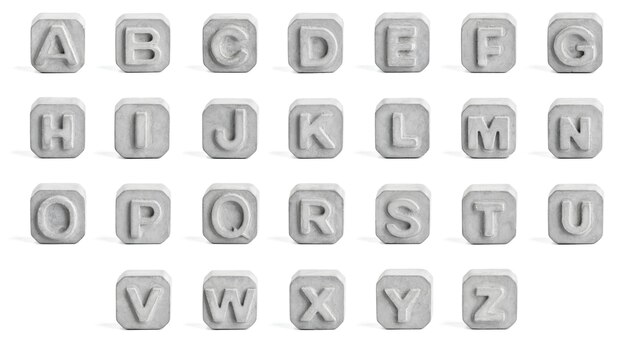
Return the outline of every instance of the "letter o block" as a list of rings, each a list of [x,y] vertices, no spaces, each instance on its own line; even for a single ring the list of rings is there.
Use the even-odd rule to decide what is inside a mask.
[[[171,280],[169,276],[166,272],[162,271],[140,270],[141,271],[125,271],[119,278],[116,285],[116,321],[124,328],[130,330],[156,330],[164,328],[170,322],[171,284]]]
[[[258,212],[259,192],[252,184],[212,184],[205,194],[203,200],[203,234],[211,243],[224,244],[246,244],[252,241],[257,235],[258,219]]]
[[[36,100],[31,109],[30,118],[30,141],[31,151],[41,158],[74,158],[80,155],[84,151],[85,143],[85,106],[79,99],[73,98],[40,98]]]
[[[253,16],[246,14],[217,14],[209,17],[205,23],[203,30],[203,61],[205,66],[212,72],[248,72],[256,65],[257,59],[257,21]]]
[[[594,99],[557,99],[551,106],[548,116],[548,146],[551,153],[558,158],[593,158],[602,150],[603,136],[603,107],[601,103]]]
[[[510,14],[486,14],[478,13],[467,16],[463,23],[461,33],[461,43],[462,65],[470,72],[507,72],[516,64],[516,21]]]
[[[116,235],[123,243],[130,244],[159,244],[164,242],[170,235],[171,213],[171,199],[169,190],[164,185],[156,184],[126,184],[120,188],[117,194],[116,203]]]
[[[428,103],[421,99],[383,99],[377,107],[375,115],[375,141],[376,149],[384,158],[418,158],[424,155],[429,150],[430,140],[429,130],[430,124],[429,117],[430,109]]]
[[[256,322],[257,316],[257,304],[258,296],[257,279],[250,271],[212,271],[204,278],[203,291],[203,318],[205,323],[212,329],[248,329]]]
[[[291,104],[289,114],[289,131],[288,135],[289,145],[289,149],[294,156],[298,158],[334,158],[342,151],[343,145],[343,107],[336,99],[298,99]]]
[[[429,63],[430,33],[428,20],[422,13],[384,13],[377,19],[375,30],[375,61],[377,66],[384,72],[419,72],[425,69]]]
[[[54,14],[46,13],[40,14],[34,18],[31,28],[31,64],[38,71],[44,73],[71,73],[76,72],[81,69],[85,61],[85,26],[84,19],[78,14],[68,13]]]
[[[385,329],[422,329],[431,322],[432,306],[432,276],[428,271],[417,269],[394,269],[384,271],[380,277],[376,285],[376,308],[377,320]]]
[[[462,130],[462,149],[469,157],[476,158],[506,158],[514,152],[516,147],[516,106],[510,99],[471,99],[465,104],[461,118],[462,122],[461,126]]]
[[[42,244],[74,244],[80,241],[85,235],[85,191],[80,185],[74,184],[40,184],[33,191],[30,202],[31,232],[32,237],[38,242]]]
[[[603,192],[598,186],[589,184],[577,185],[572,184],[570,185],[558,185],[554,187],[550,194],[548,202],[548,226],[549,236],[556,244],[592,244],[597,242],[602,238],[603,232],[603,211],[604,201]]]
[[[344,224],[344,192],[337,184],[299,184],[292,190],[289,202],[289,235],[296,242],[300,244],[331,244],[335,243],[343,236]]]
[[[160,72],[168,66],[170,61],[170,29],[169,22],[166,17],[160,14],[124,14],[117,20],[115,41],[116,47],[116,62],[120,69],[125,72]]]
[[[337,14],[298,14],[291,21],[288,28],[288,61],[293,70],[299,73],[307,73],[334,72],[341,66],[343,58],[343,21]]]
[[[463,320],[471,329],[506,329],[512,326],[517,320],[517,296],[518,292],[516,276],[511,271],[504,269],[482,269],[480,270],[471,270],[463,277],[462,298],[462,310]]]
[[[325,330],[336,329],[342,324],[344,319],[345,297],[345,279],[340,272],[333,270],[300,270],[293,276],[290,286],[290,320],[298,329],[307,330]]]
[[[248,158],[257,151],[257,137],[258,107],[256,103],[249,99],[213,99],[205,108],[202,116],[203,148],[206,153],[212,158]]]
[[[596,13],[560,13],[551,18],[548,30],[548,62],[554,71],[561,73],[590,73],[595,71],[601,66],[603,59],[603,26],[601,18]]]
[[[116,105],[115,116],[115,149],[123,158],[160,158],[169,150],[170,122],[169,106],[165,101],[159,98],[127,98],[122,100]]]
[[[423,185],[416,184],[414,185],[385,185],[379,191],[376,200],[376,235],[383,243],[390,244],[418,244],[423,242],[428,238],[430,231],[430,191]]]
[[[509,185],[472,185],[464,193],[462,204],[462,232],[465,239],[472,244],[505,244],[511,241],[516,235],[517,195],[516,191]]]

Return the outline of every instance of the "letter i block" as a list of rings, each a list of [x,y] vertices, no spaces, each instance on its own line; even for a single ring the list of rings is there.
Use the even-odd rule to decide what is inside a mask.
[[[166,17],[160,14],[125,14],[118,19],[116,25],[116,36],[115,40],[116,48],[116,62],[120,69],[125,72],[159,72],[165,69],[169,65],[170,59],[170,29],[169,22]]]
[[[144,270],[142,271],[126,271],[120,277],[116,285],[116,321],[124,328],[130,330],[154,330],[161,329],[169,323],[170,317],[171,280],[168,274],[163,271],[156,271]]]
[[[171,203],[170,192],[165,186],[158,184],[126,184],[120,188],[117,194],[116,203],[116,235],[123,243],[130,244],[158,244],[163,242],[170,236],[171,210]]]
[[[516,64],[516,21],[510,14],[491,14],[475,13],[467,16],[463,23],[461,33],[461,43],[462,65],[470,72],[507,72]]]
[[[388,244],[405,243],[421,243],[428,238],[430,231],[430,191],[423,185],[416,184],[414,185],[385,185],[379,191],[376,200],[376,235],[383,242]]]
[[[345,289],[345,280],[343,276],[340,272],[333,270],[300,270],[293,276],[290,286],[290,320],[298,329],[307,330],[322,330],[335,329],[341,325],[344,319]]]
[[[289,148],[293,155],[299,158],[334,158],[342,151],[343,145],[343,109],[341,104],[335,99],[300,99],[293,102],[290,107],[289,120]]]
[[[289,235],[296,242],[300,244],[331,244],[335,243],[343,236],[344,224],[344,192],[337,184],[299,184],[292,190],[289,202]]]
[[[384,72],[419,72],[425,69],[429,63],[430,33],[428,20],[422,13],[384,13],[377,20],[375,30],[375,61],[377,66]]]
[[[423,99],[383,99],[377,107],[375,115],[375,141],[376,149],[384,158],[418,158],[424,155],[429,149],[429,117],[430,109],[428,104]]]
[[[385,329],[422,329],[431,321],[432,299],[432,277],[430,273],[424,270],[416,269],[393,269],[384,271],[377,282],[376,289],[376,306],[377,320]]]
[[[128,98],[122,100],[116,105],[115,118],[115,149],[123,158],[161,158],[169,149],[170,121],[169,107],[166,102],[159,98]]]
[[[255,102],[249,99],[213,99],[205,108],[202,116],[203,148],[208,155],[213,158],[247,158],[256,152],[257,146],[257,135],[258,107]]]
[[[209,17],[205,23],[203,30],[203,61],[205,66],[212,72],[248,72],[256,65],[257,59],[257,21],[253,16],[246,14],[217,14]]]
[[[517,320],[517,280],[515,275],[511,271],[504,269],[484,269],[480,270],[470,270],[464,277],[462,291],[462,310],[463,320],[471,329],[506,329],[512,326]]]
[[[61,73],[76,72],[81,69],[85,61],[85,26],[84,19],[78,14],[65,13],[61,14],[47,14],[40,14],[33,19],[31,30],[31,64],[37,71],[47,73]]]
[[[252,184],[213,184],[208,189],[204,196],[202,205],[203,211],[203,234],[211,243],[224,244],[248,244],[257,236],[259,192]]]
[[[343,21],[337,14],[298,14],[291,21],[288,28],[288,61],[293,70],[300,73],[321,72],[334,72],[341,66],[343,57]]]
[[[462,231],[463,235],[468,242],[472,244],[505,244],[511,241],[516,235],[516,217],[517,195],[515,190],[509,185],[472,185],[464,193],[462,204]]]
[[[80,185],[74,184],[40,184],[33,191],[30,202],[31,232],[32,237],[38,242],[42,244],[74,244],[80,241],[85,235],[85,191]]]
[[[203,318],[205,323],[212,329],[247,329],[253,325],[256,321],[257,315],[257,302],[258,298],[257,287],[257,279],[251,272],[245,271],[211,271],[205,278],[203,288]]]
[[[473,158],[505,158],[512,154],[515,150],[516,144],[516,108],[514,103],[508,99],[471,99],[465,105],[462,114],[462,147],[464,152],[469,156]]]
[[[550,237],[556,244],[593,244],[600,240],[603,234],[603,209],[604,203],[602,190],[597,185],[556,185],[550,194],[548,204],[548,228]]]
[[[550,152],[557,158],[593,158],[602,150],[603,112],[603,107],[601,103],[594,99],[557,99],[551,106],[548,116],[548,140]]]
[[[595,71],[601,66],[603,58],[603,26],[601,18],[596,13],[560,13],[551,18],[548,30],[548,63],[556,72],[563,73],[590,73]]]
[[[40,98],[32,105],[30,116],[30,144],[32,152],[41,158],[75,158],[83,152],[85,145],[85,106],[81,101],[75,98]]]

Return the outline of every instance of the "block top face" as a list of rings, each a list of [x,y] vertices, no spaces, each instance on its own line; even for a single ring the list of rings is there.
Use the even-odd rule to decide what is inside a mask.
[[[419,72],[425,69],[429,63],[430,33],[428,20],[422,13],[384,13],[377,20],[375,30],[375,61],[377,66],[384,72]]]
[[[334,158],[342,151],[343,145],[343,109],[341,104],[335,99],[299,99],[291,103],[289,117],[289,148],[293,155],[299,158]]]
[[[551,106],[548,116],[548,146],[551,153],[558,158],[592,158],[599,154],[602,149],[603,137],[603,106],[597,99],[557,99]]]
[[[81,101],[75,98],[38,98],[32,106],[30,116],[30,144],[32,152],[41,158],[74,158],[78,156],[83,152],[85,145],[85,106]]]
[[[290,286],[290,320],[298,329],[335,329],[340,326],[344,319],[345,291],[345,280],[342,274],[337,271],[331,270],[301,270],[296,273],[292,279]]]
[[[425,185],[421,184],[386,184],[381,187],[378,191],[377,196],[378,197],[385,193],[389,191],[402,192],[418,192],[424,194],[429,200],[431,197],[431,193],[429,189]]]
[[[69,73],[76,72],[81,69],[85,61],[85,23],[83,18],[79,14],[71,13],[43,13],[35,17],[32,23],[31,30],[31,62],[34,68],[40,72],[47,73]]]
[[[336,71],[342,65],[343,55],[343,20],[336,14],[297,14],[291,21],[288,28],[288,58],[289,64],[297,73],[327,73]]]
[[[85,191],[80,185],[68,183],[41,184],[36,187],[32,193],[30,201],[31,235],[38,242],[42,244],[74,244],[80,241],[85,235]]]
[[[429,284],[432,284],[433,278],[431,274],[427,270],[421,269],[388,269],[383,272],[379,278],[379,280],[385,277],[391,277],[395,276],[404,277],[406,276],[411,277],[421,277],[425,279]]]
[[[204,279],[204,283],[214,278],[232,277],[233,278],[244,278],[244,277],[248,279],[256,285],[258,283],[257,278],[252,272],[244,270],[213,270],[206,275]]]
[[[384,99],[378,104],[375,115],[375,141],[376,149],[384,158],[418,158],[422,156],[429,150],[430,142],[430,108],[427,102],[419,98],[411,99],[407,98],[393,99]]]
[[[598,15],[594,13],[560,13],[551,18],[548,30],[548,63],[556,72],[563,73],[590,73],[595,71],[601,66],[603,58],[603,26],[602,21]]]
[[[206,67],[212,72],[248,72],[256,65],[257,59],[257,20],[252,16],[248,14],[216,14],[209,17],[204,25],[203,32],[203,60]]]
[[[120,277],[116,285],[116,320],[124,329],[161,329],[169,323],[170,318],[171,280],[168,274],[163,271],[138,270],[134,271],[126,271]]]
[[[462,122],[462,147],[464,152],[469,156],[473,158],[505,158],[512,154],[515,150],[516,144],[516,109],[515,105],[511,100],[494,98],[495,99],[472,99],[467,102],[464,107],[461,118]]]
[[[517,280],[514,274],[510,270],[491,269],[487,270],[471,270],[463,277],[463,295],[462,300],[463,320],[471,329],[506,329],[512,326],[516,322],[517,316]]]
[[[165,69],[169,65],[170,59],[170,30],[169,21],[161,14],[124,14],[116,21],[116,64],[125,72],[159,72]]]
[[[587,184],[579,185],[572,184],[568,185],[557,185],[550,193],[548,201],[548,230],[550,238],[557,244],[593,244],[599,241],[603,235],[603,221],[604,199],[603,192],[597,185]]]
[[[475,13],[467,16],[463,22],[461,33],[461,54],[463,66],[470,72],[496,72],[501,73],[509,71],[516,64],[516,21],[511,15],[504,13]]]

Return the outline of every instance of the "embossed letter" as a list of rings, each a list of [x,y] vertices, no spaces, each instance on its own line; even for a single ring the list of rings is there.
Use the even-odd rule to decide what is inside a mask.
[[[387,224],[386,227],[387,231],[392,235],[399,238],[406,238],[416,236],[421,230],[421,224],[415,215],[420,209],[419,205],[413,200],[406,198],[391,200],[387,206],[387,213],[393,218],[406,223],[410,226],[406,229],[402,229],[394,224]],[[408,209],[408,212],[404,211]]]
[[[483,116],[469,116],[467,120],[468,122],[467,144],[469,149],[473,150],[480,149],[479,142],[480,141],[484,149],[490,151],[495,149],[504,150],[508,150],[509,144],[510,118],[503,116],[495,116],[489,125]],[[498,142],[496,146],[496,141]]]
[[[151,64],[160,60],[162,52],[159,47],[160,35],[156,29],[148,27],[129,27],[125,29],[125,63],[128,65],[142,65]]]
[[[559,141],[561,150],[570,150],[572,141],[577,145],[579,149],[585,151],[590,150],[591,144],[591,117],[581,117],[579,120],[579,125],[580,129],[579,131],[574,123],[575,119],[568,117],[562,117],[559,121]]]
[[[300,29],[300,64],[304,67],[318,67],[327,65],[336,58],[338,51],[338,43],[336,38],[330,30],[322,27],[302,26]]]
[[[498,235],[498,214],[505,211],[505,203],[498,201],[483,201],[481,202],[475,202],[473,206],[476,211],[483,212],[484,216],[483,221],[483,235],[486,237],[494,237]]]
[[[504,295],[505,293],[504,288],[495,286],[478,286],[476,289],[476,296],[481,297],[486,297],[486,299],[482,305],[478,308],[474,315],[474,322],[504,322],[506,318],[506,313],[502,310],[497,308],[497,305]]]
[[[214,322],[219,323],[226,321],[226,317],[231,305],[234,315],[235,322],[242,323],[249,322],[251,315],[253,303],[256,303],[256,289],[246,289],[243,302],[242,304],[238,290],[234,288],[228,288],[224,290],[221,303],[218,303],[218,298],[215,289],[205,289],[205,296],[210,314]]]
[[[578,216],[574,210],[574,206],[571,200],[566,199],[562,202],[561,209],[562,216],[561,219],[563,227],[567,232],[573,235],[584,235],[593,229],[592,225],[594,221],[593,217],[594,217],[592,210],[592,205],[590,201],[582,201],[580,204],[580,216]],[[578,225],[574,224],[578,223]]]
[[[387,29],[386,43],[387,45],[387,65],[393,67],[412,67],[417,65],[416,43],[417,29],[415,26],[405,25],[390,25]]]
[[[499,38],[505,36],[505,31],[503,27],[479,27],[477,30],[477,62],[478,66],[483,67],[487,66],[489,63],[489,56],[497,56],[502,55],[503,47],[499,45],[491,45],[490,42],[492,38]]]
[[[61,23],[62,24],[56,24],[51,26],[34,63],[39,66],[46,64],[46,60],[52,59],[59,60],[65,60],[65,63],[69,66],[75,66],[79,63],[75,49],[73,45],[72,39],[65,25]]]
[[[387,295],[397,309],[398,312],[397,317],[397,323],[406,323],[410,321],[412,315],[413,309],[417,301],[421,291],[420,289],[410,289],[406,294],[404,298],[401,297],[399,291],[393,288],[388,288],[384,290],[386,295]]]
[[[318,314],[327,322],[333,322],[337,321],[336,318],[326,303],[334,292],[336,288],[330,287],[326,287],[322,289],[320,294],[318,294],[313,287],[302,287],[301,291],[311,303],[309,307],[301,317],[299,321],[306,322],[310,322]]]

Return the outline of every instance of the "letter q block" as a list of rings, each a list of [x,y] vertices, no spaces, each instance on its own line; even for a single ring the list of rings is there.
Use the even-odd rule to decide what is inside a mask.
[[[123,242],[127,244],[159,244],[165,241],[170,235],[171,211],[171,199],[169,190],[165,186],[158,184],[126,184],[120,188],[117,194],[116,203],[116,233],[118,238]]]
[[[601,66],[603,59],[603,26],[601,18],[596,13],[560,13],[551,18],[548,30],[548,63],[557,73],[590,73],[595,71]]]
[[[30,116],[30,144],[32,152],[41,158],[75,158],[83,152],[85,145],[85,106],[81,101],[75,98],[40,98],[32,105]]]
[[[377,19],[375,30],[375,61],[377,66],[384,72],[419,72],[425,69],[429,63],[430,34],[429,23],[428,19],[421,13],[384,13]]]
[[[258,221],[258,214],[259,192],[252,184],[214,184],[209,187],[204,196],[202,205],[203,213],[203,234],[211,243],[224,244],[246,244],[251,242],[257,235]]]
[[[79,14],[69,13],[62,13],[58,14],[44,13],[34,18],[31,28],[31,64],[38,71],[44,73],[71,73],[76,72],[81,69],[85,62],[85,23],[83,18]]]
[[[516,23],[514,18],[508,14],[490,14],[476,13],[468,15],[463,22],[461,33],[461,43],[462,65],[470,72],[507,72],[516,64]]]
[[[508,99],[471,99],[465,104],[461,118],[462,122],[461,126],[462,130],[462,147],[464,152],[469,156],[473,158],[505,158],[512,154],[515,150],[516,144],[516,108],[514,103]]]
[[[125,14],[118,19],[116,24],[115,45],[116,63],[123,72],[160,72],[166,68],[170,62],[170,27],[169,22],[166,17],[160,14]]]
[[[63,183],[61,184],[41,184],[36,187],[32,194],[30,202],[31,232],[32,237],[38,242],[42,244],[74,244],[80,241],[85,235],[85,191],[80,185]]]
[[[376,200],[376,236],[383,242],[389,244],[403,244],[412,243],[417,244],[421,243],[427,239],[430,233],[430,191],[423,185],[416,184],[414,185],[385,185],[379,191]]]
[[[293,70],[300,73],[323,72],[334,72],[341,66],[343,58],[343,21],[337,14],[298,14],[291,21],[288,28],[288,61]]]
[[[331,244],[335,243],[343,236],[344,226],[344,192],[337,184],[299,184],[292,190],[289,202],[289,234],[292,239],[300,244]]]
[[[217,14],[209,17],[205,23],[203,30],[203,61],[205,66],[212,72],[248,72],[256,65],[257,59],[257,21],[253,16],[246,14]]]

